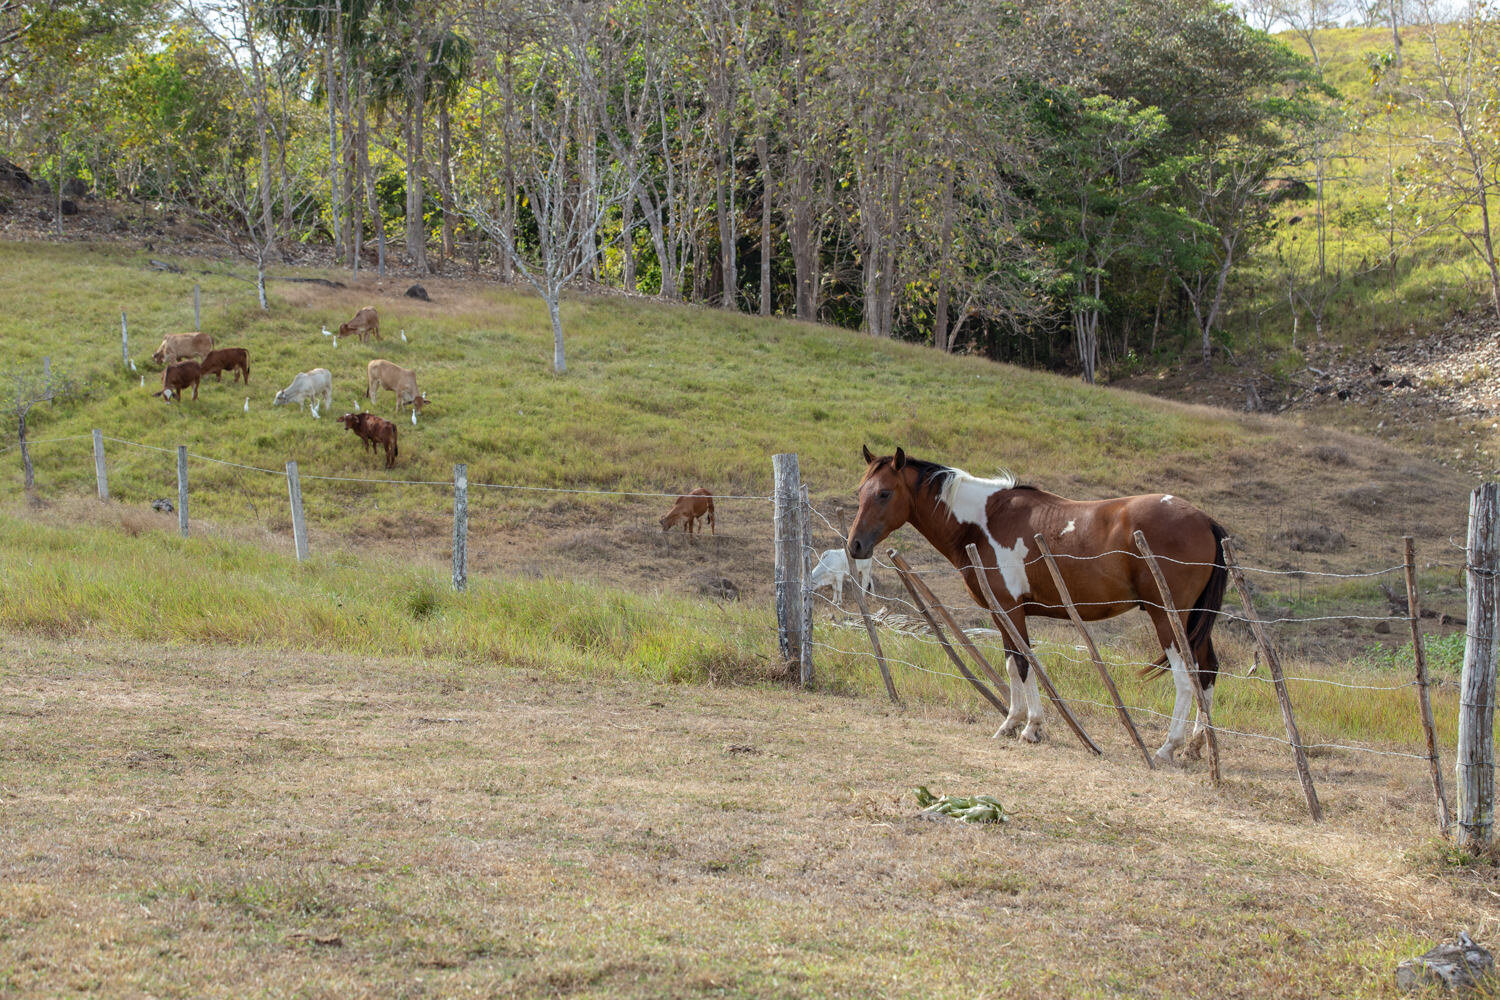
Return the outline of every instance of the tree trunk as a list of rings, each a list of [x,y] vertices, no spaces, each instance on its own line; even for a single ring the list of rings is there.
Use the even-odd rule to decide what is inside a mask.
[[[336,110],[333,26],[329,27],[330,37],[324,47],[325,77],[325,101],[328,113],[329,145],[330,157],[329,161],[330,213],[332,224],[332,238],[336,256],[342,249],[341,209],[339,181],[341,170]]]
[[[762,201],[759,312],[761,316],[770,316],[772,311],[772,292],[771,271],[773,244],[772,235],[772,198],[770,161],[767,141],[763,125],[761,134],[757,138],[757,154],[762,172]]]
[[[816,318],[819,249],[814,238],[813,207],[811,203],[812,186],[809,165],[799,160],[790,201],[790,237],[795,277],[796,317],[801,320],[812,321]]]
[[[951,350],[947,330],[950,290],[950,261],[953,238],[954,172],[950,166],[945,172],[942,199],[942,220],[939,241],[938,289],[934,317],[934,347],[945,352]]]
[[[442,254],[445,261],[454,258],[454,231],[453,222],[454,210],[451,187],[451,146],[449,109],[446,101],[439,105],[440,164],[439,177],[440,194],[442,205]]]
[[[636,263],[633,230],[634,199],[628,195],[621,204],[622,224],[621,242],[622,256],[622,286],[628,292],[636,292]]]
[[[547,304],[554,335],[554,372],[560,375],[566,373],[563,332],[560,316],[560,291],[556,291],[547,297]]]
[[[722,285],[720,306],[731,311],[737,307],[737,284],[735,215],[733,202],[734,192],[734,162],[733,151],[728,147],[733,140],[726,115],[720,129],[720,140],[718,154],[719,175],[718,220],[720,251],[720,266]]]
[[[23,465],[25,491],[29,495],[34,492],[34,471],[29,451],[29,443],[27,433],[27,416],[24,411],[19,414],[19,444]]]
[[[428,273],[426,254],[426,228],[423,216],[424,190],[424,107],[420,95],[422,90],[419,85],[409,94],[410,110],[408,118],[406,189],[406,222],[405,242],[409,264],[420,273]]]
[[[266,293],[265,270],[264,259],[257,260],[257,279],[256,283],[259,305],[263,312],[268,310],[268,302]]]

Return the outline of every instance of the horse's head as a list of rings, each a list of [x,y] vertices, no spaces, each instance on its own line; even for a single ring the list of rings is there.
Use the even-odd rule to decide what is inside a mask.
[[[913,498],[913,485],[907,470],[907,456],[899,446],[893,456],[875,457],[866,446],[862,453],[868,467],[858,490],[859,507],[848,537],[846,551],[854,559],[872,558],[876,545],[909,520]]]

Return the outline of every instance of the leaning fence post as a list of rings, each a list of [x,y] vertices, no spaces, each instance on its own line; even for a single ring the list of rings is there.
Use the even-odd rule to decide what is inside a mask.
[[[1484,483],[1471,494],[1467,544],[1466,577],[1468,595],[1465,657],[1461,677],[1457,763],[1458,847],[1487,848],[1492,836],[1494,775],[1493,742],[1494,695],[1496,679],[1496,575],[1500,568],[1500,483]]]
[[[293,525],[294,546],[298,562],[305,561],[308,557],[308,542],[304,516],[303,503],[297,464],[295,461],[287,461],[286,468],[291,512]]]
[[[797,663],[800,676],[802,624],[801,620],[802,534],[800,523],[800,473],[797,455],[793,452],[773,455],[775,559],[774,581],[780,655],[788,668]]]
[[[177,449],[178,507],[180,533],[183,538],[187,538],[189,534],[187,452],[185,445],[179,445]]]
[[[1236,557],[1236,549],[1231,539],[1224,538],[1222,544],[1226,569],[1241,599],[1245,614],[1245,619],[1267,664],[1283,715],[1288,740],[1294,751],[1296,765],[1310,815],[1316,823],[1322,820],[1322,809],[1316,793],[1305,752],[1296,723],[1278,652],[1271,643],[1255,610],[1253,600]]]
[[[916,608],[922,616],[948,656],[966,680],[1002,715],[1008,714],[1008,707],[1003,699],[976,677],[954,650],[929,610],[913,581],[909,568],[896,550],[892,549],[887,552],[895,567],[898,577],[906,587]]]
[[[1424,644],[1419,622],[1420,616],[1419,593],[1417,585],[1414,538],[1410,536],[1403,536],[1409,624],[1413,643],[1419,709],[1428,751],[1431,777],[1433,784],[1440,831],[1444,837],[1448,837],[1450,824],[1449,809],[1441,774],[1441,768],[1429,693]]]
[[[859,576],[857,570],[854,575],[857,604],[865,627],[885,686],[892,703],[900,707],[904,707],[896,689],[875,628],[868,611],[863,589],[859,581]],[[843,511],[841,507],[838,512],[841,536],[847,536],[847,528]]]
[[[107,501],[109,497],[104,447],[101,429],[93,429],[92,433],[93,445],[93,450],[98,498],[102,501]]]
[[[1155,769],[1155,762],[1133,722],[1103,661],[1096,644],[1073,603],[1070,592],[1053,555],[1042,534],[1036,533],[1034,538],[1070,619],[1083,640],[1086,648],[1115,706],[1123,726],[1142,754],[1148,769]]]
[[[201,332],[200,295],[200,288],[199,284],[195,283],[193,290],[194,324],[195,332]]]
[[[813,679],[812,648],[813,640],[813,625],[811,575],[812,571],[811,506],[806,485],[801,483],[799,490],[801,530],[802,574],[801,602],[802,620],[802,634],[800,664],[800,682],[803,687],[811,686]]]
[[[1198,676],[1198,666],[1164,577],[1153,553],[1142,531],[1136,530],[1133,537],[1137,549],[1145,561],[1158,587],[1161,605],[1169,622],[1176,643],[1179,647],[1205,729],[1210,755],[1210,772],[1212,781],[1216,786],[1221,783],[1218,743],[1212,721],[1210,706]]]
[[[462,592],[467,590],[467,543],[468,497],[467,464],[455,464],[454,469],[454,515],[452,557],[452,580],[455,591]]]
[[[965,547],[985,601],[985,608],[1002,627],[1019,653],[1025,657],[1043,689],[1051,700],[1066,724],[1085,747],[1096,755],[1102,755],[1102,751],[1082,727],[1061,697],[1034,651],[1008,616],[999,610],[1000,606],[991,587],[977,548],[972,542]]]
[[[128,343],[128,329],[126,313],[122,308],[121,315],[122,355],[122,366],[128,369],[130,361]]]

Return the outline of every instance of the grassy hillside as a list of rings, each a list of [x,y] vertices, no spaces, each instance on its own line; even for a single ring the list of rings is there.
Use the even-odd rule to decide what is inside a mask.
[[[1385,560],[1399,532],[1444,539],[1463,522],[1467,481],[1421,455],[1285,421],[1163,402],[1138,394],[1084,387],[1072,380],[822,327],[616,297],[578,297],[564,305],[572,367],[562,379],[550,373],[550,334],[541,304],[527,293],[475,282],[431,281],[429,305],[363,278],[356,288],[274,283],[272,311],[258,311],[251,286],[186,259],[184,275],[150,270],[143,254],[100,247],[0,244],[0,366],[39,366],[43,356],[93,377],[87,397],[35,412],[32,428],[35,447],[41,495],[91,492],[90,428],[168,452],[108,445],[111,492],[131,506],[175,494],[173,448],[278,474],[192,461],[193,517],[276,532],[286,530],[284,462],[299,461],[315,533],[378,547],[397,537],[442,545],[448,530],[449,493],[444,486],[398,486],[318,480],[316,476],[447,482],[455,463],[468,462],[471,482],[672,493],[702,484],[721,495],[768,494],[772,453],[794,450],[820,506],[848,500],[862,468],[860,446],[893,447],[981,472],[1003,467],[1040,486],[1082,497],[1162,490],[1189,497],[1231,526],[1257,556],[1305,561],[1287,547],[1287,533],[1311,523],[1342,531],[1352,544],[1340,558]],[[665,509],[661,499],[495,491],[475,490],[476,532],[494,532],[494,548],[478,545],[478,558],[548,567],[587,560],[611,571],[629,559],[672,561],[654,521]],[[198,401],[167,405],[152,396],[157,371],[147,358],[162,334],[190,328],[192,284],[204,287],[203,328],[221,344],[245,346],[252,356],[251,386],[205,384]],[[331,417],[353,408],[363,389],[365,363],[379,356],[413,368],[433,401],[417,427],[401,421],[401,461],[387,473]],[[334,373],[335,406],[322,420],[270,401],[296,372],[316,366]],[[721,502],[722,557],[738,543],[764,551],[771,525],[764,500]],[[320,336],[365,303],[381,309],[386,340],[365,345]],[[127,309],[137,374],[122,373],[119,361],[119,312]],[[15,451],[4,454],[4,488],[20,489]],[[394,417],[389,393],[376,409]]]

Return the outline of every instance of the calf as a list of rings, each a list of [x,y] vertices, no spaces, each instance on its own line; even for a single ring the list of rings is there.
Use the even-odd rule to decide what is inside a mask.
[[[809,584],[810,590],[829,586],[836,591],[839,600],[842,600],[845,582],[851,575],[849,559],[846,551],[842,549],[831,549],[823,552],[811,573]],[[856,585],[866,592],[872,591],[873,559],[860,559],[853,562],[858,576]]]
[[[359,437],[367,449],[374,449],[377,445],[385,447],[386,469],[392,468],[399,453],[396,426],[391,422],[372,413],[347,413],[339,418],[341,423]]]
[[[242,375],[244,382],[248,386],[249,365],[247,349],[241,348],[224,348],[210,351],[205,358],[201,366],[201,373],[203,377],[214,375],[217,381],[222,382],[222,372],[227,369],[233,372],[233,380],[238,381]]]
[[[151,358],[154,363],[169,365],[184,358],[205,356],[214,349],[212,336],[199,332],[167,335]]]
[[[193,400],[198,400],[198,386],[201,376],[200,365],[195,361],[188,361],[170,365],[163,371],[162,382],[162,389],[152,395],[163,397],[165,402],[169,402],[175,392],[178,399],[182,399],[182,392],[189,386],[193,387]]]
[[[341,324],[339,328],[339,336],[357,335],[360,341],[364,342],[369,336],[376,340],[381,340],[378,313],[374,307],[365,307],[360,309],[350,321]]]
[[[383,388],[395,392],[397,397],[397,413],[405,406],[411,406],[416,413],[430,402],[425,393],[418,393],[415,372],[404,368],[384,359],[376,359],[367,363],[367,395],[373,407],[378,389]]]
[[[698,518],[706,516],[711,532],[716,534],[715,521],[715,512],[712,494],[700,486],[688,494],[678,497],[669,513],[659,520],[664,533],[680,522],[684,525],[684,531],[690,534],[694,532],[695,523]]]
[[[287,388],[277,392],[273,405],[284,405],[297,402],[299,409],[306,403],[311,402],[313,416],[318,418],[318,400],[320,396],[325,406],[332,406],[331,372],[324,368],[315,368],[298,374]]]

